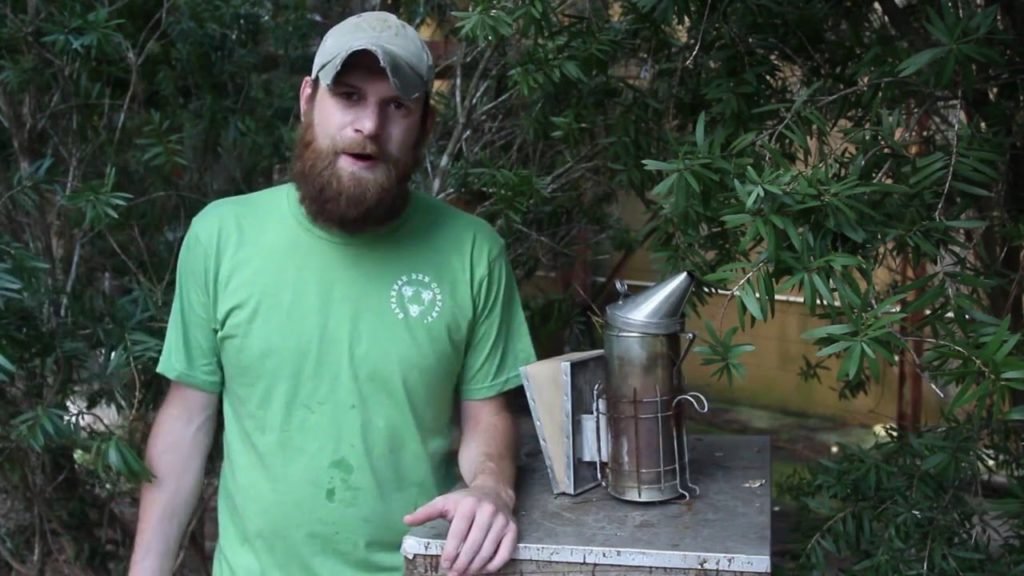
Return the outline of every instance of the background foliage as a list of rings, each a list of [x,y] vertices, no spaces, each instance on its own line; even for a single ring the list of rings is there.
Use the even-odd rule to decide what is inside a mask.
[[[795,293],[828,325],[805,335],[821,351],[804,376],[824,357],[837,356],[842,396],[862,394],[892,365],[908,366],[948,399],[946,419],[932,430],[901,429],[869,449],[848,448],[788,482],[801,514],[796,552],[779,563],[801,574],[1010,574],[1023,572],[1021,474],[1022,363],[1021,256],[1024,197],[1024,5],[1019,1],[715,2],[695,0],[422,2],[385,2],[414,22],[435,23],[454,41],[441,64],[448,86],[436,96],[442,119],[418,185],[490,220],[509,241],[520,278],[553,273],[564,292],[529,301],[531,323],[545,353],[592,343],[600,335],[591,315],[610,297],[608,285],[579,283],[579,269],[599,261],[614,274],[620,258],[645,242],[669,270],[690,269],[740,303],[734,327],[710,316],[702,356],[726,380],[742,371],[743,329],[773,319],[773,294]],[[121,572],[130,546],[136,485],[146,474],[138,456],[163,385],[153,374],[172,288],[175,251],[191,215],[212,198],[255,190],[286,175],[299,78],[306,73],[319,34],[339,18],[375,3],[142,0],[127,3],[15,0],[0,11],[0,326],[0,559],[20,574]],[[651,215],[639,231],[625,227],[613,209],[620,194],[635,195]],[[199,517],[187,552],[203,555]]]

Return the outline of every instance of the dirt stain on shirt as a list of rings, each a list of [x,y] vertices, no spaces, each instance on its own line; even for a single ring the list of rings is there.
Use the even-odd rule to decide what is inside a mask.
[[[342,457],[331,462],[329,466],[328,486],[325,492],[325,499],[328,503],[333,504],[337,503],[338,489],[347,490],[351,490],[351,478],[354,472],[354,467],[346,458]]]

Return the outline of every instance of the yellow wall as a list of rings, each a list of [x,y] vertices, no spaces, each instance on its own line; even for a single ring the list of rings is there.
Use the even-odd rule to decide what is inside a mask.
[[[817,349],[801,338],[801,334],[824,323],[806,312],[802,302],[776,301],[776,316],[767,322],[737,333],[734,342],[753,344],[756,349],[740,357],[747,374],[730,385],[726,380],[717,380],[710,375],[715,367],[701,366],[702,354],[692,351],[684,362],[683,368],[689,388],[705,394],[711,402],[715,400],[787,412],[827,417],[858,424],[888,423],[895,420],[897,412],[897,374],[895,366],[882,369],[882,380],[873,384],[871,394],[852,400],[839,401],[836,374],[839,367],[839,360],[830,359],[819,372],[822,382],[812,381],[805,382],[798,376],[806,357],[814,364],[820,359],[815,356]],[[699,344],[705,333],[703,319],[711,320],[719,333],[736,324],[735,300],[728,303],[725,295],[714,295],[700,311],[700,317],[689,321],[688,329],[698,335]],[[925,421],[936,421],[941,401],[931,388],[925,385],[922,411]],[[725,306],[722,327],[717,323]]]

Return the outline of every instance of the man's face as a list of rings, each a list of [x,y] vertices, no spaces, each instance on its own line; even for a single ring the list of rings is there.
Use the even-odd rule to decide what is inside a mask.
[[[300,94],[302,121],[295,152],[293,174],[303,205],[313,220],[322,225],[347,232],[358,232],[386,224],[401,214],[408,202],[408,182],[420,160],[430,121],[423,96],[414,101],[403,99],[393,87],[376,57],[365,51],[351,55],[330,86],[315,86],[310,77],[304,80]]]

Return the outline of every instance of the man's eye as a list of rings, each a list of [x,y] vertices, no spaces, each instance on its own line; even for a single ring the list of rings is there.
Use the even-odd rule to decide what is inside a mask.
[[[392,101],[391,105],[393,109],[400,111],[404,110],[408,107],[406,103],[401,101]]]

